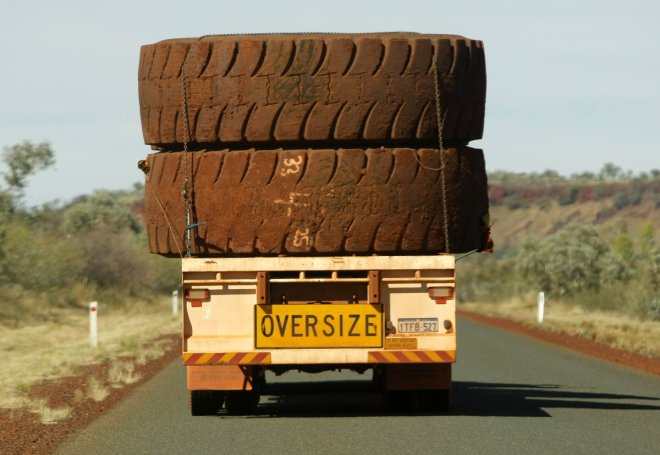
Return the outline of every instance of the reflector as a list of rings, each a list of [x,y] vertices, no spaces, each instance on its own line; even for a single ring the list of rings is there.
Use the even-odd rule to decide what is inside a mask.
[[[453,297],[453,293],[454,289],[453,287],[432,287],[428,289],[430,299],[431,298],[434,299],[449,299]]]
[[[188,300],[208,300],[210,295],[208,289],[186,289],[185,294],[185,299]]]

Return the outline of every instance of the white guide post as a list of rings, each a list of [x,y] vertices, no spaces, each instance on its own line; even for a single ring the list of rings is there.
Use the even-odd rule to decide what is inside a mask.
[[[97,322],[98,316],[98,303],[95,301],[89,304],[89,313],[90,321],[89,325],[90,333],[90,344],[93,348],[98,346],[98,326]]]
[[[172,290],[172,313],[174,316],[178,315],[178,290],[174,290],[173,292]]]
[[[544,315],[545,296],[543,291],[542,291],[538,293],[538,312],[537,319],[538,323],[543,323]]]

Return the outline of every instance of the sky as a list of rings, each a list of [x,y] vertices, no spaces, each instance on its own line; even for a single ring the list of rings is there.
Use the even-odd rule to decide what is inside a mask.
[[[137,75],[140,46],[166,39],[214,34],[286,32],[359,32],[402,31],[457,34],[484,41],[488,80],[484,137],[470,145],[484,150],[488,170],[531,172],[552,169],[564,174],[600,170],[607,161],[637,173],[660,166],[660,149],[653,133],[660,125],[660,6],[656,0],[596,1],[564,0],[543,1],[345,0],[220,0],[212,1],[96,0],[0,0],[0,148],[24,141],[50,141],[56,155],[57,165],[32,177],[24,199],[28,207],[56,201],[63,203],[98,189],[127,189],[144,178],[135,163],[152,151],[143,142],[139,113]]]

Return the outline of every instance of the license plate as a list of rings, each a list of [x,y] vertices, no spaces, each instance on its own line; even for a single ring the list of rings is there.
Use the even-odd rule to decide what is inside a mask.
[[[281,305],[256,305],[255,316],[255,348],[365,348],[382,347],[383,331],[383,318],[382,305],[356,304],[333,304]]]
[[[415,333],[438,332],[439,330],[438,318],[398,318],[398,332],[403,333]]]

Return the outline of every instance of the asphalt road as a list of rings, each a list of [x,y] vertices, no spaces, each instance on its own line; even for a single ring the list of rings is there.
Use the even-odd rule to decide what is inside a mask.
[[[267,376],[272,391],[292,388],[280,381],[301,383],[294,387],[307,393],[262,396],[257,415],[246,417],[227,416],[191,417],[188,410],[184,368],[176,361],[126,398],[120,405],[66,442],[58,452],[68,454],[181,454],[185,453],[278,454],[355,453],[366,454],[438,453],[539,454],[660,454],[660,378],[582,355],[519,335],[463,319],[459,323],[459,360],[454,371],[453,411],[447,415],[412,414],[404,415],[387,412],[379,394],[368,392],[369,373],[362,375],[347,372],[316,375],[289,373],[280,377]]]

